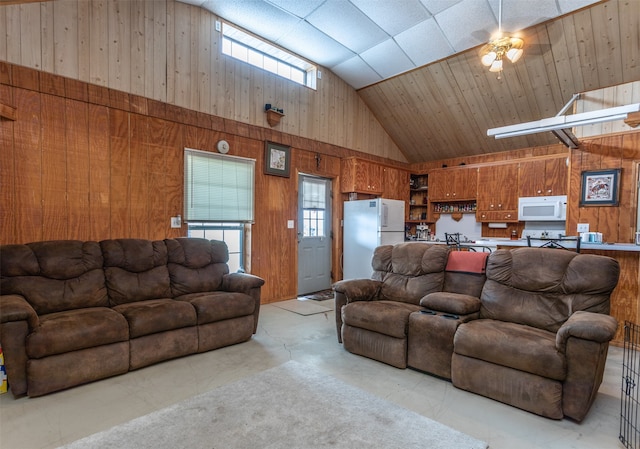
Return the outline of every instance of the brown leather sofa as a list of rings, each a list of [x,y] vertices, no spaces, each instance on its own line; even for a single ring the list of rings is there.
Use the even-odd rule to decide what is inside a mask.
[[[371,279],[340,281],[334,285],[338,338],[347,350],[402,368],[410,367],[451,380],[454,386],[554,419],[568,417],[580,422],[585,417],[594,400],[603,376],[609,342],[615,334],[617,323],[609,314],[609,298],[618,281],[619,269],[617,261],[609,257],[576,253],[557,249],[525,248],[493,251],[486,259],[486,271],[474,269],[467,272],[454,267],[450,260],[483,257],[466,252],[450,252],[445,246],[414,243],[376,248],[372,262],[374,273]]]
[[[256,332],[260,303],[260,289],[264,281],[258,277],[242,273],[228,273],[228,249],[225,242],[180,238],[157,241],[138,239],[121,239],[100,241],[52,241],[0,246],[0,343],[3,349],[9,386],[14,396],[26,395],[34,397],[118,374],[170,359],[246,341]]]

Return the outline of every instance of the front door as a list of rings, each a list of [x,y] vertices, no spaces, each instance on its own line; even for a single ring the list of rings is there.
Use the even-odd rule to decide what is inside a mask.
[[[302,174],[299,176],[298,221],[298,296],[331,288],[331,180]]]

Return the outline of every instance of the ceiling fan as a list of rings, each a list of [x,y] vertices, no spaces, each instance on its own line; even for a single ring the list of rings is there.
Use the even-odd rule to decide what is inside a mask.
[[[498,72],[498,79],[500,79],[503,68],[503,61],[505,58],[514,63],[520,59],[523,54],[524,40],[520,37],[503,34],[501,21],[502,17],[502,0],[499,1],[498,28],[497,33],[492,36],[489,42],[480,49],[480,53],[481,61],[484,66],[489,67],[489,72]]]

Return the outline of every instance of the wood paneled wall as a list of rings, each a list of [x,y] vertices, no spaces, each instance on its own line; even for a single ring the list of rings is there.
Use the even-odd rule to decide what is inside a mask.
[[[293,298],[297,292],[297,230],[287,228],[287,220],[297,220],[298,173],[313,174],[333,179],[333,191],[340,192],[340,158],[366,155],[349,149],[181,108],[161,102],[7,63],[0,63],[0,103],[16,107],[16,121],[0,119],[0,243],[21,243],[53,239],[83,239],[136,238],[159,239],[184,236],[187,228],[175,229],[170,228],[170,217],[183,212],[183,151],[185,147],[214,151],[216,143],[223,138],[230,142],[231,154],[256,159],[256,221],[251,230],[251,272],[266,279],[263,295],[264,303]],[[265,139],[291,146],[291,178],[264,175],[263,171]],[[342,204],[336,194],[333,206],[333,222],[334,232],[332,269],[336,280],[340,279],[341,232]],[[385,159],[372,157],[381,162],[394,163]],[[315,155],[321,155],[319,165]]]
[[[574,109],[574,113],[588,112],[618,106],[636,103],[640,103],[640,81],[635,81],[600,89],[594,90],[581,94],[580,98],[575,102]],[[584,138],[628,131],[632,128],[619,119],[618,121],[598,123],[575,128],[575,135],[579,138]]]
[[[270,103],[284,109],[285,115],[277,129],[282,132],[403,162],[407,159],[358,95],[356,91],[329,70],[321,67],[323,77],[317,80],[317,90],[309,89],[221,54],[221,34],[215,31],[216,16],[202,8],[171,0],[56,0],[49,2],[0,6],[0,43],[0,60],[185,108],[255,126],[268,127],[263,105]]]
[[[570,163],[569,198],[567,213],[567,232],[575,236],[577,223],[589,223],[591,232],[602,232],[604,241],[633,243],[635,235],[638,199],[637,195],[638,167],[640,163],[640,131],[585,140],[579,150],[572,150]],[[634,323],[640,323],[640,253],[622,253],[606,251],[584,251],[616,258],[621,266],[620,280],[612,296],[611,314],[619,320],[619,326],[614,341],[618,344],[622,344],[624,337],[624,321],[628,320]],[[581,176],[582,171],[621,167],[619,206],[579,207],[582,181]]]

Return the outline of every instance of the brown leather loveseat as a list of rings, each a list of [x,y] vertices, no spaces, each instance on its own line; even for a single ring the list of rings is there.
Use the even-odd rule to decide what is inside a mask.
[[[14,396],[27,395],[33,397],[119,374],[165,360],[246,341],[256,332],[260,303],[260,289],[264,281],[258,277],[242,273],[228,273],[228,249],[224,242],[201,239],[180,238],[157,241],[138,239],[119,239],[100,241],[52,241],[0,246],[0,343],[3,349],[9,385]]]
[[[486,257],[486,270],[477,270],[478,253],[450,252],[445,246],[414,243],[377,247],[372,262],[373,278],[342,281],[334,284],[338,338],[347,350],[402,368],[410,367],[451,380],[454,386],[554,419],[569,417],[579,422],[585,417],[594,400],[602,380],[609,342],[615,334],[617,323],[609,314],[609,298],[618,281],[619,267],[617,261],[609,257],[576,253],[558,249],[522,248],[495,251]],[[477,259],[465,265],[474,268],[466,272],[456,269],[452,259]]]

